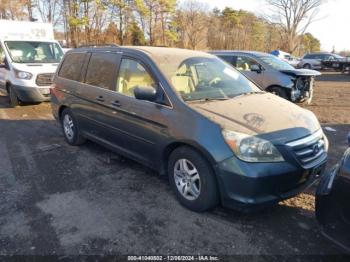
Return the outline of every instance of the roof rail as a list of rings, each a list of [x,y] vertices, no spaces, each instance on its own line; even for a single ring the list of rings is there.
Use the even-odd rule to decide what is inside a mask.
[[[77,48],[92,47],[119,47],[119,45],[113,44],[90,44],[88,45],[81,45]]]

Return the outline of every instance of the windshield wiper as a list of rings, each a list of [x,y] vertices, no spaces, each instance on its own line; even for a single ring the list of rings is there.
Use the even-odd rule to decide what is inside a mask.
[[[267,92],[261,91],[254,91],[250,92],[244,93],[248,95],[253,94],[263,94]]]
[[[242,96],[252,95],[255,94],[264,94],[267,92],[261,91],[251,91],[253,92],[249,92],[238,94],[232,97],[232,99]]]
[[[229,98],[210,98],[206,97],[208,98],[203,98],[191,100],[187,100],[187,102],[203,102],[218,101],[223,101],[231,99]]]

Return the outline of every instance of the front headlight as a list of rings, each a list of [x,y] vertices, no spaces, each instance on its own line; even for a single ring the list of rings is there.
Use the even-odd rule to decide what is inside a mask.
[[[22,79],[29,80],[31,79],[33,75],[31,73],[18,70],[14,69],[15,74],[17,78]]]
[[[285,160],[280,153],[272,143],[266,140],[257,137],[235,132],[228,130],[223,130],[222,133],[226,142],[230,147],[238,158],[244,161],[249,162],[282,162]]]

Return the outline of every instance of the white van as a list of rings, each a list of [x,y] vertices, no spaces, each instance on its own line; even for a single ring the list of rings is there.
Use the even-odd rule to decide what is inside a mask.
[[[11,106],[15,107],[21,102],[41,102],[50,100],[50,87],[52,83],[52,79],[59,63],[64,55],[61,47],[58,42],[54,40],[53,28],[51,24],[45,23],[16,21],[0,20],[0,88],[9,94]]]

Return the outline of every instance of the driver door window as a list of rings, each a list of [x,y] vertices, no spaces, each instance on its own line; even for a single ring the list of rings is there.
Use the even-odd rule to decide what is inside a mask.
[[[130,97],[134,97],[134,91],[135,87],[151,87],[155,88],[156,86],[155,82],[151,75],[147,71],[144,66],[135,60],[131,59],[124,58],[121,63],[117,80],[116,87],[115,91],[122,94]]]
[[[251,69],[252,65],[255,65],[260,66],[258,62],[255,61],[255,60],[248,57],[240,56],[239,55],[236,59],[236,69],[240,70],[241,71],[252,71]]]

